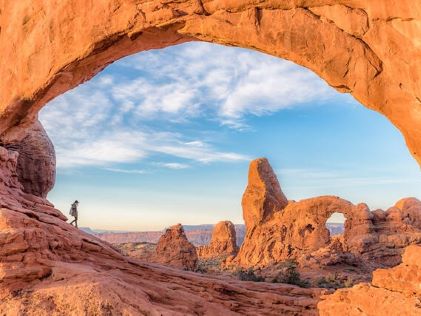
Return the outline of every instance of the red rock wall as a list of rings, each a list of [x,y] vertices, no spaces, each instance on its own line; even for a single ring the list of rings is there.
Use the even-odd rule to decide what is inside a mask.
[[[0,129],[2,144],[18,144],[23,152],[37,153],[35,148],[21,139],[36,121],[37,112],[51,99],[89,79],[110,63],[124,56],[152,48],[159,48],[193,40],[200,40],[254,49],[295,62],[312,70],[339,91],[350,93],[364,105],[385,115],[403,134],[412,155],[421,163],[421,54],[420,37],[421,2],[409,0],[291,0],[287,1],[269,0],[235,0],[168,1],[154,0],[140,3],[129,0],[84,1],[80,0],[26,0],[16,1],[0,0]],[[50,187],[50,162],[45,164],[46,176],[32,178],[33,162],[19,159],[17,154],[0,147],[0,228],[0,313],[29,314],[111,314],[123,311],[128,314],[143,313],[153,310],[160,314],[187,315],[193,310],[215,314],[315,315],[315,300],[320,292],[277,285],[234,283],[229,285],[222,281],[143,266],[124,258],[106,244],[71,227],[64,222],[65,217],[42,197]],[[391,278],[389,283],[378,287],[367,285],[338,292],[321,309],[327,316],[330,311],[356,316],[360,310],[374,316],[380,311],[392,315],[419,315],[418,299],[406,291],[414,291],[406,271],[412,275],[420,271],[419,265],[405,259],[400,271],[392,270],[392,275],[406,275],[404,285],[398,284]],[[270,241],[274,228],[267,227],[265,241]],[[275,244],[272,249],[283,254],[283,245]],[[386,218],[399,218],[393,209]],[[321,238],[310,238],[315,246]],[[407,219],[400,217],[405,224]]]

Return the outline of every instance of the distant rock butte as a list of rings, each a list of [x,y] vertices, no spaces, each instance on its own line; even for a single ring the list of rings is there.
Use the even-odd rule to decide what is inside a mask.
[[[128,232],[112,231],[99,231],[86,227],[81,227],[82,230],[112,244],[139,243],[145,242],[148,243],[156,243],[165,231],[132,231]],[[206,245],[210,243],[212,236],[212,232],[214,225],[210,224],[205,224],[203,225],[183,225],[184,230],[188,240],[197,247]],[[241,246],[245,236],[245,224],[236,224],[234,225],[236,233],[237,246]],[[344,229],[344,223],[327,223],[326,225],[331,234],[334,235],[342,234]]]
[[[371,269],[396,265],[400,262],[401,254],[404,248],[409,245],[421,242],[421,202],[414,198],[403,199],[393,207],[385,211],[378,210],[371,212],[366,204],[354,205],[348,201],[334,196],[325,196],[307,199],[297,202],[293,201],[287,202],[280,188],[275,175],[266,159],[256,159],[250,163],[248,184],[243,196],[243,214],[247,229],[245,239],[235,260],[237,264],[247,267],[265,266],[291,259],[296,259],[302,265],[328,265],[344,263],[368,265]],[[336,212],[343,213],[346,219],[344,232],[342,238],[331,238],[325,223],[331,215]]]
[[[157,243],[159,239],[162,235],[164,231],[137,231],[125,232],[111,231],[101,232],[87,228],[83,228],[88,232],[103,240],[113,244],[125,243],[136,242],[134,243],[142,242]],[[195,246],[201,246],[209,244],[212,236],[213,224],[205,224],[203,225],[183,225],[184,230],[188,240]],[[245,228],[243,224],[236,224],[235,227],[237,239],[237,245],[241,244],[244,238],[245,232]]]
[[[189,270],[194,271],[196,268],[198,259],[196,249],[187,239],[181,224],[177,224],[167,229],[165,232],[160,238],[157,244],[155,256],[153,257],[152,261],[171,266],[184,270]]]
[[[234,256],[237,254],[238,250],[236,239],[236,234],[235,227],[233,223],[229,221],[221,221],[215,225],[212,233],[212,237],[209,245],[203,246],[198,247],[197,250],[199,258],[204,259],[215,258],[219,258],[224,259],[230,256]]]

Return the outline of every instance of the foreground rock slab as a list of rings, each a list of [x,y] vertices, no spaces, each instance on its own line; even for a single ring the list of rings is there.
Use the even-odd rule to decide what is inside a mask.
[[[414,245],[406,248],[403,257],[403,261],[399,266],[389,269],[381,269],[374,271],[373,276],[372,284],[359,284],[350,289],[344,289],[338,290],[333,294],[324,296],[322,300],[318,305],[321,316],[334,316],[339,315],[362,316],[388,315],[393,316],[414,316],[421,315],[421,246]]]
[[[123,256],[106,243],[78,230],[57,217],[39,210],[35,212],[15,205],[13,210],[9,208],[0,208],[0,243],[1,247],[0,276],[0,315],[198,315],[242,315],[246,314],[261,315],[317,315],[316,304],[323,291],[315,289],[301,289],[293,286],[266,284],[225,280],[156,265],[149,265]]]

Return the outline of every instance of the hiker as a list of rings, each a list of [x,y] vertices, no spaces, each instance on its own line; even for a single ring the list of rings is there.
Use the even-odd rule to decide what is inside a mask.
[[[74,217],[74,220],[69,224],[73,225],[71,224],[75,223],[75,227],[78,227],[77,223],[78,217],[78,210],[77,208],[79,203],[77,200],[71,205],[70,214],[70,215]]]

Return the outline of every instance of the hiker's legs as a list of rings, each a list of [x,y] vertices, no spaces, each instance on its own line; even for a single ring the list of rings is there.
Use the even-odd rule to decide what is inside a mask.
[[[74,221],[75,223],[75,227],[78,228],[78,226],[77,222],[78,218],[76,217]]]

